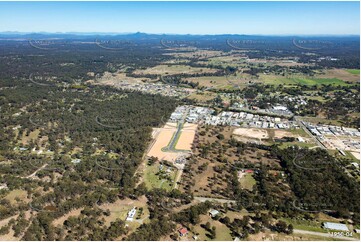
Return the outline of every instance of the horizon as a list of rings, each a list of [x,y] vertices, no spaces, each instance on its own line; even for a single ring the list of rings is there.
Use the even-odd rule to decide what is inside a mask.
[[[122,36],[139,34],[150,35],[159,35],[159,36],[163,35],[186,36],[223,36],[227,35],[244,36],[249,36],[272,37],[298,37],[296,36],[303,37],[359,37],[361,34],[282,34],[277,35],[273,34],[253,34],[231,33],[207,34],[208,33],[202,34],[190,34],[168,33],[158,33],[136,32],[48,32],[44,31],[34,32],[30,32],[8,31],[0,31],[0,34],[8,35],[12,34],[17,35],[30,35],[34,34],[41,35],[66,35],[91,36],[95,35],[108,36],[117,36],[124,35]]]
[[[89,33],[104,34],[125,34],[139,33],[177,35],[227,35],[225,34],[276,36],[317,36],[326,35],[331,36],[360,35],[360,2],[354,2],[0,2],[0,32],[41,33],[63,34],[70,33],[85,34]]]

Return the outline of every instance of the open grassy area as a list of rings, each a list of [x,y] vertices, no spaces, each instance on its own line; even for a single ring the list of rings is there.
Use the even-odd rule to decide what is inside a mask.
[[[157,163],[150,166],[146,164],[144,172],[144,180],[146,185],[148,189],[159,188],[164,189],[168,191],[172,190],[176,176],[178,171],[176,168],[172,168],[172,170],[169,174],[170,179],[171,177],[171,182],[167,179],[161,179],[159,175],[156,175],[160,169],[160,165],[161,164]],[[163,165],[163,170],[167,170],[167,167]]]
[[[249,190],[253,190],[253,187],[256,183],[256,181],[253,177],[251,173],[245,173],[240,180],[240,184],[242,188]]]
[[[185,65],[157,65],[157,66],[145,69],[146,70],[137,70],[133,73],[138,74],[147,74],[168,75],[180,74],[184,73],[187,74],[208,73],[213,73],[217,71],[218,70],[204,67],[193,67]]]
[[[13,190],[8,193],[4,198],[10,201],[11,204],[15,204],[18,202],[15,200],[19,199],[19,201],[24,201],[28,200],[27,197],[27,192],[25,190],[21,190],[17,189],[18,190]]]
[[[296,128],[292,129],[286,130],[294,134],[302,137],[306,137],[306,138],[310,137],[302,128],[294,129]]]
[[[346,69],[346,71],[350,73],[350,74],[359,75],[360,75],[360,70],[358,69]]]
[[[206,64],[217,65],[224,67],[230,66],[235,67],[246,67],[248,63],[247,62],[245,58],[238,57],[236,56],[231,55],[229,56],[221,56],[210,58],[206,61],[208,63]]]
[[[193,77],[185,79],[189,82],[198,83],[200,87],[204,87],[216,89],[230,89],[235,88],[234,85],[237,85],[236,88],[239,86],[244,88],[248,85],[251,80],[252,82],[252,77],[248,74],[242,74],[238,73],[237,76],[233,76],[229,77],[225,76],[211,76]]]
[[[295,145],[300,147],[307,148],[315,147],[317,145],[312,143],[298,142],[283,142],[281,146],[279,147],[282,149],[284,149],[290,146],[295,146]]]
[[[292,82],[293,80],[296,84],[305,85],[330,85],[328,84],[335,85],[348,85],[344,81],[336,78],[319,78],[315,79],[307,78],[292,78]]]
[[[217,94],[212,92],[208,92],[206,91],[201,93],[194,92],[186,98],[193,100],[194,100],[198,102],[205,102],[210,101],[217,97]]]
[[[352,161],[357,163],[360,164],[360,160],[359,160],[353,155],[352,155],[350,151],[344,151],[346,155],[346,158],[348,158],[352,160]]]
[[[35,140],[39,137],[40,131],[40,129],[35,129],[34,131],[30,132],[28,136],[27,137],[26,132],[23,132],[23,134],[21,138],[21,144],[25,145],[29,143],[31,141],[37,141]]]
[[[213,220],[210,216],[206,215],[201,215],[200,220],[201,218],[201,224],[205,224],[208,222],[210,223],[211,227],[215,226],[216,230],[216,237],[212,240],[218,241],[230,241],[234,240],[232,238],[230,229],[225,225],[219,222],[220,221]],[[204,240],[208,241],[211,240],[211,239],[206,235],[210,233],[203,228],[202,228],[200,224],[194,226],[194,232],[199,234],[198,236],[198,240]]]
[[[104,216],[105,222],[108,227],[111,222],[115,221],[116,219],[120,219],[124,221],[126,220],[128,213],[131,209],[135,207],[137,208],[137,212],[134,217],[133,221],[126,221],[127,226],[130,231],[128,232],[134,232],[141,224],[149,222],[149,211],[146,205],[147,198],[144,195],[137,200],[126,199],[120,200],[115,201],[117,202],[102,204],[100,207],[105,210],[110,210],[110,216]]]
[[[315,117],[303,116],[302,119],[302,121],[313,123],[318,123],[330,125],[342,126],[342,123],[338,120],[332,120],[324,118],[319,117]]]
[[[297,85],[306,85],[310,86],[317,85],[342,85],[340,86],[348,85],[346,82],[340,79],[336,78],[312,78],[304,76],[299,75],[290,77],[286,77],[274,75],[266,75],[260,74],[259,82],[260,81],[264,83],[264,84],[279,85],[284,85],[288,86]]]
[[[324,69],[322,70],[317,74],[316,75],[317,78],[335,78],[346,81],[350,82],[359,83],[359,75],[360,73],[358,69],[347,69],[334,68],[330,69]]]
[[[294,229],[307,230],[307,231],[322,232],[327,232],[325,229],[321,228],[321,222],[312,221],[293,219],[288,218],[284,218],[280,220],[282,220],[288,223],[291,223],[294,227]]]

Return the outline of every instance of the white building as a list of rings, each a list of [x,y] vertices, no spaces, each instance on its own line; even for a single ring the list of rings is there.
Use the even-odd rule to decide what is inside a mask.
[[[279,105],[280,106],[274,106],[273,109],[279,111],[288,111],[287,107]]]
[[[305,142],[305,140],[301,137],[299,137],[296,139],[300,142]]]
[[[135,207],[131,209],[128,213],[126,220],[129,221],[133,221],[135,215],[137,210],[136,211],[136,207]]]
[[[339,223],[326,222],[322,224],[325,229],[335,230],[344,231],[349,231],[348,227],[344,224]]]
[[[219,211],[214,209],[210,210],[209,214],[212,218],[218,215],[219,213]]]

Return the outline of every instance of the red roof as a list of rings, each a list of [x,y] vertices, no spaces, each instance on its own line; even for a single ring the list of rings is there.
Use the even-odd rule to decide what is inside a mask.
[[[188,233],[188,230],[185,228],[183,228],[179,230],[179,233],[183,235]]]
[[[249,169],[244,172],[248,173],[253,173],[253,170],[249,170]]]

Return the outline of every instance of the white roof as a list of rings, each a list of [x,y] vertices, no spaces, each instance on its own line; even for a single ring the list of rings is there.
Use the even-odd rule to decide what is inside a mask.
[[[273,109],[275,110],[279,110],[286,111],[287,109],[287,107],[283,106],[274,106]]]
[[[324,224],[324,228],[333,230],[348,231],[349,231],[348,227],[344,224],[339,223],[325,222]]]
[[[125,219],[128,221],[132,221],[136,213],[136,208],[135,207],[129,211],[128,214],[127,218]]]
[[[220,211],[212,209],[210,212],[211,215],[214,216],[220,213],[218,212]]]

